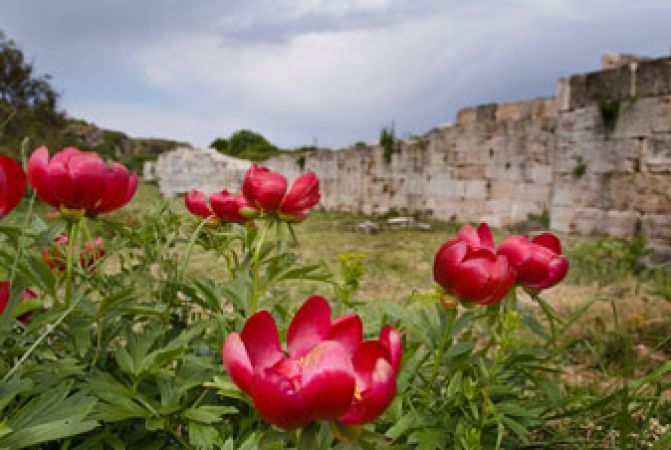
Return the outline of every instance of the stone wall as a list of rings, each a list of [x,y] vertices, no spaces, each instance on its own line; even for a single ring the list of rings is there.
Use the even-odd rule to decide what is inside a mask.
[[[321,179],[323,196],[322,203],[325,207],[345,211],[360,211],[366,213],[384,213],[391,209],[401,212],[420,212],[442,219],[486,220],[495,225],[503,225],[526,219],[529,213],[536,213],[548,207],[552,184],[554,136],[557,114],[554,98],[497,105],[487,105],[460,111],[456,125],[434,129],[421,138],[403,142],[387,164],[381,146],[357,146],[337,151],[321,151],[306,155],[304,169],[316,172]],[[301,171],[295,156],[284,155],[265,162],[267,166],[295,178]]]
[[[381,214],[392,209],[402,212],[421,212],[437,218],[471,221],[485,220],[496,226],[507,225],[527,219],[529,215],[550,212],[550,227],[558,231],[583,233],[604,232],[619,236],[631,236],[640,231],[658,248],[671,254],[671,70],[671,58],[652,60],[638,60],[606,70],[563,78],[558,81],[556,96],[503,104],[489,104],[458,111],[456,124],[435,128],[420,138],[402,142],[387,162],[382,147],[375,145],[359,145],[336,151],[324,150],[296,155],[282,155],[263,163],[293,179],[308,169],[317,173],[322,185],[322,206],[330,209]],[[222,156],[213,151],[178,151],[160,156],[155,169],[162,192],[169,196],[195,187],[211,193],[224,187],[237,191],[249,163]],[[606,126],[603,113],[611,113],[610,126]]]
[[[158,179],[160,192],[166,196],[172,196],[184,193],[192,189],[197,189],[209,194],[220,191],[225,187],[233,191],[237,191],[243,180],[246,172],[250,165],[249,161],[241,160],[223,155],[213,149],[197,150],[184,147],[161,154],[154,165],[145,164],[144,173],[149,175],[149,179]]]
[[[640,231],[657,250],[671,257],[671,59],[666,58],[635,63],[617,68],[559,80],[557,97],[559,110],[553,173],[553,191],[550,214],[552,228],[559,231],[584,233],[603,232],[618,236],[629,237]],[[608,129],[604,124],[600,104],[605,99],[620,106],[613,129]]]

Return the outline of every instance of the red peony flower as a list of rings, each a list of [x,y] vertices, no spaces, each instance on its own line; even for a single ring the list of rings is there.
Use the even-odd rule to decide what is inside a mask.
[[[0,283],[0,315],[4,314],[4,312],[9,302],[11,290],[10,282],[7,280],[2,280]],[[35,292],[30,289],[25,289],[21,296],[21,300],[30,299],[34,299],[38,297]],[[27,312],[27,313],[20,315],[17,319],[24,323],[28,322],[33,312]]]
[[[487,224],[483,223],[476,230],[469,225],[464,225],[460,230],[457,238],[449,240],[442,245],[435,256],[434,265],[434,280],[448,292],[463,301],[484,305],[494,304],[502,300],[511,288],[514,282],[514,274],[505,257],[495,253],[494,242],[491,232]]]
[[[284,198],[280,206],[280,212],[281,216],[291,221],[301,222],[307,217],[307,211],[318,203],[320,199],[319,180],[315,173],[310,172],[298,177]]]
[[[82,210],[89,214],[97,214],[110,212],[120,208],[129,202],[137,188],[137,174],[130,175],[124,166],[115,162],[109,168],[96,152],[84,152],[72,147],[68,147],[57,153],[50,160],[48,149],[43,146],[33,152],[28,162],[28,180],[40,200],[56,208],[65,208],[73,210]]]
[[[306,218],[308,210],[316,205],[320,201],[319,181],[316,175],[311,172],[303,175],[296,179],[291,189],[287,192],[288,183],[284,176],[269,169],[252,164],[245,177],[242,190],[249,203],[264,213],[273,214],[278,214],[286,220],[300,222]]]
[[[226,190],[210,195],[209,201],[211,206],[207,204],[205,195],[201,192],[193,190],[185,194],[185,204],[188,210],[193,214],[204,218],[208,218],[212,217],[225,222],[245,223],[257,212],[249,203],[245,197],[241,195],[233,196]]]
[[[511,235],[499,245],[498,254],[506,257],[516,273],[516,281],[523,286],[532,290],[539,290],[546,289],[555,285],[563,279],[569,269],[569,262],[566,256],[562,254],[561,243],[556,236],[547,232],[538,235],[530,241],[527,236],[519,235]]]
[[[0,156],[0,218],[4,217],[16,207],[22,198],[25,192],[26,176],[20,165],[12,158],[5,156]]]
[[[45,262],[51,269],[62,272],[66,270],[67,264],[67,255],[69,238],[66,233],[62,233],[55,237],[51,246],[48,248],[42,248],[42,255]],[[106,253],[104,240],[98,236],[95,240],[87,242],[83,250],[79,253],[81,267],[90,270],[94,270],[97,261],[104,257]]]
[[[277,426],[288,429],[302,427],[316,420],[336,420],[348,424],[360,424],[372,421],[384,412],[394,398],[396,387],[396,377],[402,357],[402,346],[400,333],[388,324],[382,328],[379,340],[362,341],[363,327],[359,316],[352,314],[332,320],[329,304],[323,297],[315,296],[308,299],[297,312],[290,324],[287,335],[288,356],[282,350],[275,321],[268,311],[260,311],[249,318],[240,334],[232,333],[227,337],[222,350],[224,365],[235,384],[253,399],[257,411],[265,420]]]

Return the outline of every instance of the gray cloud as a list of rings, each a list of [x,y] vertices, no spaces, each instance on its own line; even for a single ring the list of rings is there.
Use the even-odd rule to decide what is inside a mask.
[[[56,85],[62,89],[64,105],[72,114],[135,134],[174,137],[205,145],[218,135],[224,135],[242,127],[257,129],[282,146],[307,145],[317,138],[320,144],[338,146],[361,140],[375,140],[380,127],[394,119],[399,132],[418,133],[452,119],[458,108],[479,103],[552,95],[558,76],[597,69],[601,52],[617,50],[655,55],[668,53],[671,43],[668,28],[671,6],[667,1],[485,0],[467,2],[439,0],[254,0],[182,2],[177,0],[155,1],[120,0],[115,2],[4,0],[0,6],[1,28],[17,40],[34,59],[39,69],[53,74]]]

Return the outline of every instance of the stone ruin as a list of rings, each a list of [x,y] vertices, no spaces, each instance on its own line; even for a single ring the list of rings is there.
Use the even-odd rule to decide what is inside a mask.
[[[556,96],[502,104],[487,104],[458,111],[456,124],[438,127],[419,138],[401,142],[389,156],[380,145],[358,145],[336,151],[323,150],[297,155],[284,155],[265,161],[265,165],[293,179],[306,171],[316,171],[321,181],[323,207],[334,210],[369,213],[385,213],[393,209],[401,213],[420,213],[440,219],[457,219],[463,221],[486,221],[495,226],[511,225],[534,216],[549,215],[551,230],[570,233],[607,233],[615,236],[630,237],[641,232],[659,253],[671,258],[671,58],[650,59],[627,57],[603,59],[608,69],[558,79]],[[211,193],[224,187],[236,192],[250,163],[221,155],[212,150],[193,151],[179,149],[159,156],[154,169],[162,193],[171,196],[195,187]]]

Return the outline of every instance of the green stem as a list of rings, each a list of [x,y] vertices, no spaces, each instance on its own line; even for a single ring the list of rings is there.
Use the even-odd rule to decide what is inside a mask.
[[[93,359],[90,366],[90,370],[93,370],[96,364],[100,354],[102,345],[102,317],[96,323],[97,330],[96,331],[97,336],[96,341],[96,347]]]
[[[265,223],[261,232],[253,257],[253,280],[251,298],[251,303],[250,314],[254,314],[257,311],[259,292],[260,252],[265,241],[268,230],[273,224],[270,220]]]
[[[47,336],[53,332],[77,306],[81,298],[81,297],[66,309],[62,315],[52,324],[48,324],[46,331],[41,335],[38,338],[17,362],[8,373],[4,376],[3,381],[7,381],[11,377]]]
[[[69,307],[71,303],[72,293],[73,269],[74,258],[73,253],[75,252],[78,226],[78,221],[69,222],[67,259],[66,278],[65,307]]]
[[[447,311],[447,321],[434,361],[434,369],[429,384],[432,387],[438,376],[439,370],[442,364],[442,359],[445,352],[451,339],[453,325],[457,312],[457,308]]]
[[[195,245],[196,240],[202,229],[206,224],[209,218],[207,218],[202,220],[195,230],[190,239],[188,248],[187,249],[186,256],[179,275],[180,280],[183,278],[188,266],[193,249]]]
[[[13,283],[18,265],[18,263],[21,258],[23,248],[21,242],[25,234],[26,228],[27,230],[31,219],[33,211],[35,199],[35,195],[33,192],[26,215],[24,226],[22,228],[17,243],[17,250],[12,266],[9,279],[10,285]]]
[[[169,427],[169,431],[173,437],[183,448],[188,449],[193,449],[193,447],[188,444],[177,432],[171,428],[173,427]]]

